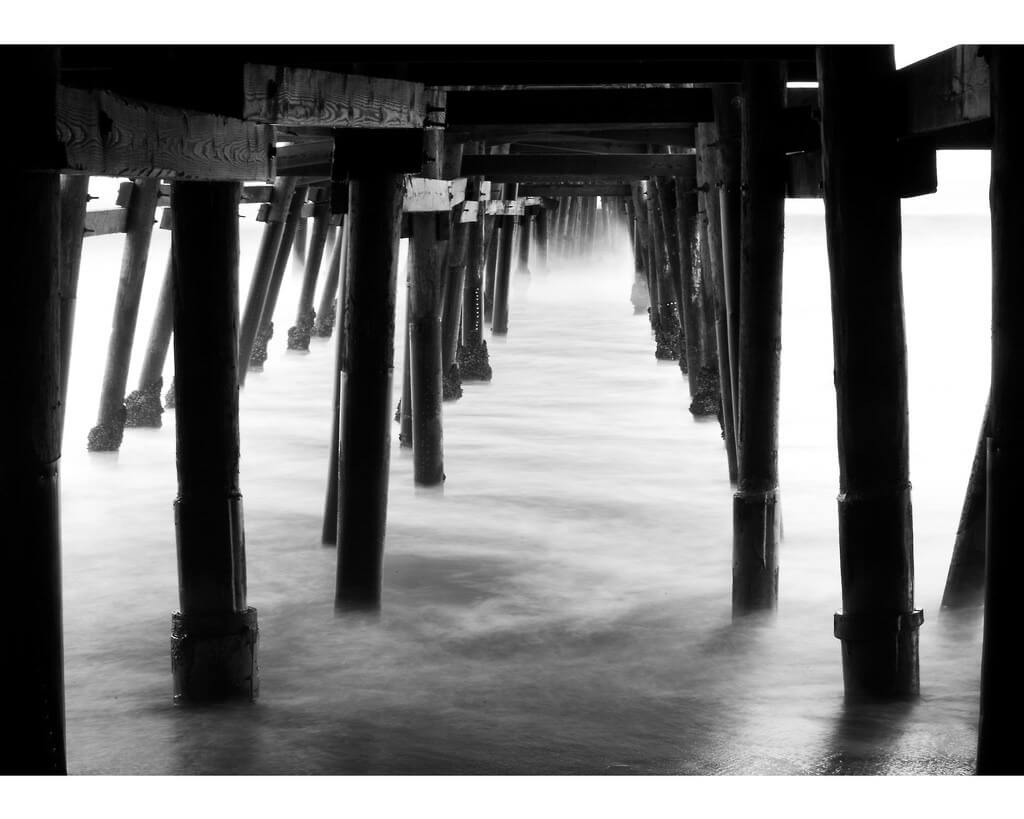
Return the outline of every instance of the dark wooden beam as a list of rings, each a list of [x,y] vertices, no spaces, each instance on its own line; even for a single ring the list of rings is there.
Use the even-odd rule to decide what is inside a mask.
[[[574,184],[556,184],[552,185],[532,184],[520,186],[520,193],[526,197],[555,197],[578,196],[623,196],[627,197],[631,195],[631,190],[629,184],[608,184],[600,185]]]
[[[615,129],[660,126],[678,127],[712,118],[710,90],[703,88],[675,88],[609,89],[573,88],[561,89],[495,91],[453,91],[448,93],[445,113],[446,127],[456,137],[479,138],[489,129],[499,132],[513,126],[526,130],[556,127],[565,130],[585,128]]]
[[[695,156],[686,154],[559,154],[511,155],[468,155],[463,158],[461,173],[465,175],[480,174],[492,181],[526,182],[537,181],[558,182],[571,179],[582,180],[592,177],[621,179],[626,182],[654,176],[679,176],[695,178]]]
[[[124,98],[105,91],[88,91],[60,86],[57,92],[57,133],[64,150],[62,170],[102,176],[206,180],[261,180],[271,174],[270,162],[272,139],[271,128],[226,117],[198,113]]]

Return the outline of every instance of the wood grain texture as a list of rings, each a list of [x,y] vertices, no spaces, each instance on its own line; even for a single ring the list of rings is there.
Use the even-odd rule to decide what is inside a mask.
[[[303,68],[271,65],[247,64],[244,70],[244,97],[243,118],[250,121],[292,126],[298,125],[325,126],[333,128],[422,128],[426,117],[426,99],[424,86],[420,83]]]
[[[84,229],[86,237],[124,233],[127,225],[127,208],[116,208],[104,210],[87,212],[85,216]]]
[[[264,180],[270,177],[271,128],[234,119],[133,101],[105,91],[89,91],[61,86],[57,95],[57,134],[64,149],[66,170],[105,176],[186,180]]]

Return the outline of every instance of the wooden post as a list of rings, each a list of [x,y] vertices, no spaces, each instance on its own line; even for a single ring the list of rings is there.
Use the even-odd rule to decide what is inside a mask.
[[[914,697],[919,691],[918,630],[923,618],[913,603],[913,542],[910,486],[906,354],[900,262],[901,230],[896,132],[898,116],[893,46],[823,47],[817,50],[826,224],[831,278],[840,475],[839,538],[843,610],[835,615],[835,634],[842,642],[844,684],[847,697]]]
[[[238,208],[241,190],[237,182],[173,182],[174,338],[178,495],[174,505],[178,559],[180,609],[172,618],[172,669],[175,701],[196,702],[229,699],[255,700],[258,694],[258,629],[255,609],[247,606],[243,514],[238,482],[239,454],[238,397]]]
[[[645,202],[650,239],[651,254],[653,263],[652,278],[657,280],[656,296],[655,301],[658,317],[658,321],[655,333],[656,350],[655,355],[657,359],[679,361],[684,343],[672,275],[666,252],[668,246],[665,239],[657,193],[653,183],[649,183]]]
[[[394,356],[395,299],[400,225],[405,177],[364,166],[350,177],[348,218],[351,222],[348,281],[345,306],[347,325],[346,357],[340,365],[343,373],[341,392],[338,523],[338,566],[335,604],[336,610],[379,610],[389,475],[391,390]]]
[[[658,281],[654,271],[650,251],[650,231],[648,226],[647,207],[644,200],[646,195],[641,184],[637,183],[632,185],[632,196],[636,221],[636,243],[638,250],[639,261],[645,281],[649,299],[648,316],[653,336],[658,337],[659,317],[659,302]]]
[[[665,254],[677,307],[678,319],[680,326],[680,369],[685,374],[689,374],[688,384],[692,402],[696,395],[696,383],[700,370],[699,337],[695,305],[693,299],[693,279],[692,258],[689,252],[690,242],[688,225],[680,225],[680,220],[688,221],[696,209],[695,196],[691,195],[684,203],[689,202],[689,213],[678,214],[675,181],[667,176],[654,179],[654,188],[657,198],[657,207],[661,220],[661,228],[665,241]]]
[[[548,213],[546,205],[538,208],[535,216],[536,238],[535,264],[539,273],[548,273]],[[545,200],[549,202],[552,200]]]
[[[990,404],[987,403],[975,455],[973,460],[941,604],[942,608],[966,608],[982,606],[985,586],[985,513],[987,502],[986,471],[987,463],[986,456],[990,425]]]
[[[173,326],[173,252],[168,254],[168,259],[147,346],[138,388],[125,398],[126,414],[126,427],[161,428],[163,408],[161,404],[162,376],[170,343]]]
[[[719,212],[722,261],[722,284],[721,293],[724,303],[726,325],[729,341],[728,349],[734,419],[739,419],[739,340],[741,283],[740,278],[740,263],[741,141],[742,137],[740,110],[742,102],[734,85],[713,85],[712,95],[717,133],[717,153]]]
[[[489,361],[486,342],[483,336],[483,294],[482,290],[485,246],[484,235],[485,225],[483,219],[478,217],[477,222],[470,223],[467,256],[466,276],[464,282],[461,330],[461,343],[458,347],[457,358],[462,380],[491,381],[492,371]]]
[[[748,62],[743,68],[743,96],[744,100],[742,170],[744,192],[741,217],[742,252],[739,351],[739,463],[738,490],[734,497],[733,614],[777,608],[779,518],[777,514],[778,473],[777,469],[783,236],[786,165],[781,132],[785,89],[784,65],[774,62]]]
[[[630,299],[634,309],[634,314],[642,314],[649,311],[651,304],[643,255],[643,249],[638,233],[638,218],[633,198],[626,198],[627,217],[627,224],[634,262],[634,279],[630,294]]]
[[[341,266],[339,272],[340,283],[337,303],[342,307],[338,318],[335,348],[336,352],[333,385],[332,418],[327,486],[322,531],[322,544],[327,545],[337,545],[340,423],[342,369],[347,359],[347,338],[348,324],[344,307],[346,303],[349,270],[348,257],[351,221],[346,217],[343,225],[342,234],[336,241],[334,252],[340,252]]]
[[[343,225],[340,229],[340,236],[336,237],[332,247],[328,264],[328,275],[323,287],[319,308],[312,329],[313,334],[319,337],[329,338],[332,334],[336,320],[337,306],[340,302],[338,292],[344,255],[347,245],[347,231]]]
[[[131,353],[154,219],[159,186],[159,179],[134,180],[127,216],[126,239],[115,306],[97,423],[88,435],[88,450],[93,451],[117,451],[121,444],[126,415],[124,401]]]
[[[61,253],[60,258],[60,309],[61,351],[60,414],[59,427],[63,436],[64,419],[66,408],[75,312],[84,230],[85,217],[88,198],[89,176],[68,175],[61,178],[60,227]]]
[[[243,386],[247,370],[262,371],[267,355],[267,345],[273,334],[273,317],[284,275],[288,267],[290,256],[298,225],[302,222],[301,211],[306,199],[308,189],[304,186],[296,189],[288,206],[288,211],[271,275],[264,304],[257,323],[258,328],[248,362],[248,367],[239,367],[239,384]]]
[[[987,556],[977,773],[1024,775],[1024,703],[1020,695],[1020,673],[1016,662],[1020,638],[1016,623],[1020,579],[1024,574],[1024,556],[1019,543],[1021,499],[1024,495],[1024,430],[1021,425],[1024,409],[1024,381],[1019,377],[1024,360],[1024,325],[1021,321],[1024,287],[1020,274],[1024,264],[1024,237],[1020,230],[1020,216],[1024,202],[1024,121],[1018,95],[1024,81],[1024,50],[1019,46],[995,46],[989,51],[993,128],[990,193],[993,262],[992,325],[992,371],[987,462]]]
[[[401,448],[411,449],[413,445],[413,437],[411,371],[410,336],[408,329],[408,323],[406,323],[405,331],[402,335],[404,348],[401,397],[395,420],[400,423],[399,443]],[[407,275],[405,294],[406,298],[406,307],[405,314],[408,318],[411,314],[411,289],[412,247],[410,242],[408,249],[406,269]]]
[[[296,187],[295,177],[278,177],[275,182],[270,204],[242,317],[239,339],[239,384],[244,385],[244,377],[253,349],[281,245],[288,213]]]
[[[492,335],[506,335],[508,331],[510,277],[511,265],[516,216],[502,215],[497,217],[495,226],[499,233],[499,245],[497,267],[496,271],[492,321]]]
[[[491,215],[486,215],[484,224],[486,249],[484,273],[484,285],[482,294],[483,302],[482,306],[483,320],[489,323],[493,318],[493,306],[494,288],[499,245],[498,217]]]
[[[471,238],[477,223],[464,223],[460,221],[463,208],[461,204],[453,210],[443,311],[442,366],[444,400],[454,400],[462,396],[461,379],[461,366],[458,360],[459,335],[462,322],[464,294]],[[477,176],[467,179],[466,201],[475,201],[479,200],[479,188],[482,177]]]
[[[329,202],[318,202],[315,207],[311,240],[306,255],[306,262],[296,315],[295,323],[288,331],[287,349],[291,350],[308,351],[315,315],[313,306],[317,281],[329,230],[330,212]]]
[[[730,483],[736,485],[738,481],[737,439],[735,430],[734,399],[732,392],[733,378],[730,365],[731,354],[724,294],[720,199],[718,192],[720,170],[715,153],[708,148],[708,144],[717,140],[709,137],[714,125],[699,124],[696,128],[697,159],[696,166],[699,193],[698,202],[703,202],[704,218],[707,222],[706,280],[710,287],[714,315],[718,376],[720,391],[720,421],[727,454],[727,465]]]
[[[523,215],[517,218],[518,227],[517,232],[519,241],[518,244],[517,263],[515,275],[519,276],[521,275],[530,276],[529,266],[531,222],[531,217],[530,208],[524,208]]]
[[[60,178],[58,173],[34,173],[8,169],[3,197],[0,201],[0,243],[4,248],[4,298],[9,308],[0,324],[0,345],[12,352],[4,370],[4,398],[0,403],[0,424],[6,433],[0,465],[0,513],[6,525],[3,543],[4,591],[0,598],[0,616],[5,624],[4,669],[0,677],[0,697],[8,704],[4,727],[5,752],[0,763],[0,774],[66,774],[63,672],[59,468],[61,431],[60,226]],[[48,119],[53,123],[53,90],[56,80],[56,49],[24,47],[17,67],[31,78],[30,91],[42,78],[51,92],[37,103],[49,107]]]
[[[294,237],[292,248],[294,260],[297,265],[304,267],[306,263],[308,238],[309,233],[308,218],[300,216],[298,220]]]

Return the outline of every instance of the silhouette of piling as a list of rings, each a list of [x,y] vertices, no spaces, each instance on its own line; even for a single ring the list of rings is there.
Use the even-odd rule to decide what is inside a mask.
[[[328,275],[323,287],[319,308],[312,328],[313,336],[329,338],[332,334],[337,318],[337,305],[341,303],[338,291],[340,282],[344,254],[347,247],[347,234],[343,225],[340,229],[340,235],[336,237],[331,249],[328,265]]]
[[[518,238],[517,257],[517,263],[515,271],[516,276],[530,276],[529,262],[531,239],[531,206],[523,208],[523,214],[517,218],[517,234]]]
[[[316,287],[330,225],[330,209],[329,202],[318,202],[315,206],[311,239],[307,250],[304,274],[297,307],[295,323],[288,331],[287,349],[307,352],[316,314],[313,306]]]
[[[174,353],[176,380],[176,426],[178,490],[175,506],[180,610],[173,615],[171,655],[175,702],[204,702],[232,699],[255,700],[259,693],[257,611],[247,605],[243,514],[238,482],[239,449],[238,402],[238,208],[242,186],[235,182],[173,182]]]
[[[159,179],[134,180],[128,208],[125,245],[115,305],[97,422],[89,433],[87,446],[90,451],[118,451],[122,440],[126,417],[125,396],[130,360],[153,225],[159,187]]]
[[[170,343],[173,327],[173,251],[168,258],[137,389],[126,397],[126,427],[161,428],[163,408],[161,404],[162,376]]]
[[[897,698],[918,695],[918,631],[924,615],[914,608],[913,538],[910,484],[906,352],[901,275],[901,228],[895,110],[898,103],[892,46],[820,47],[817,56],[820,96],[826,224],[831,278],[840,475],[839,538],[843,610],[835,615],[835,635],[842,643],[844,686],[848,698]]]

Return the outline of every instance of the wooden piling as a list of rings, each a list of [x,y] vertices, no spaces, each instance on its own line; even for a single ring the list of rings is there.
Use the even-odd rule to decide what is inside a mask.
[[[650,277],[658,282],[653,294],[652,310],[657,310],[657,325],[655,329],[655,357],[659,360],[680,361],[684,342],[670,264],[667,255],[667,243],[665,238],[657,193],[653,183],[648,183],[645,205],[649,230],[651,258],[653,265]]]
[[[969,608],[983,605],[985,583],[985,513],[987,501],[986,481],[987,463],[987,442],[990,432],[990,407],[987,403],[976,450],[970,473],[941,604],[942,608]]]
[[[680,327],[680,369],[685,374],[689,374],[688,383],[691,401],[696,397],[696,383],[700,369],[699,336],[694,300],[692,258],[690,254],[690,233],[689,220],[695,212],[696,205],[695,196],[691,195],[683,204],[689,203],[689,211],[677,212],[676,181],[669,177],[655,178],[655,190],[665,245],[665,253],[677,305]]]
[[[492,335],[506,335],[508,331],[509,307],[509,297],[511,273],[511,266],[516,216],[502,215],[496,218],[495,226],[499,234],[499,242],[498,257],[495,278],[492,323]]]
[[[291,197],[285,222],[262,309],[257,322],[257,329],[247,367],[239,367],[239,384],[243,386],[247,370],[262,371],[267,355],[267,345],[273,334],[273,317],[284,275],[287,270],[297,227],[302,222],[301,211],[306,199],[308,189],[303,186],[296,189]]]
[[[262,235],[242,317],[239,338],[239,384],[244,385],[244,377],[253,349],[281,245],[289,209],[296,187],[296,177],[278,177],[275,181],[268,214]]]
[[[229,699],[255,700],[258,694],[258,631],[256,610],[247,605],[242,500],[238,483],[239,448],[238,403],[238,208],[242,186],[235,182],[173,182],[174,336],[178,494],[174,504],[178,559],[180,610],[172,617],[172,668],[175,702],[200,702]]]
[[[0,200],[0,243],[5,248],[4,302],[11,307],[0,324],[0,343],[3,349],[17,352],[7,360],[4,375],[4,398],[0,403],[0,426],[6,433],[0,465],[0,512],[5,523],[3,552],[5,588],[0,598],[0,615],[8,626],[4,649],[4,669],[0,677],[0,696],[8,706],[3,732],[7,753],[0,755],[0,774],[63,774],[67,772],[65,749],[59,497],[61,355],[60,304],[60,179],[58,173],[31,173],[14,170],[6,173],[4,195]],[[35,62],[52,89],[56,79],[56,54],[49,63],[43,49],[26,48],[28,63]]]
[[[634,309],[634,314],[642,314],[649,311],[651,304],[643,255],[643,249],[638,234],[638,226],[635,206],[632,198],[626,198],[627,218],[627,226],[634,262],[634,280],[631,288],[630,299]]]
[[[161,404],[162,376],[170,343],[173,326],[173,251],[168,258],[156,308],[137,389],[125,398],[126,414],[126,427],[161,428],[163,408]]]
[[[313,306],[316,287],[330,225],[330,202],[319,202],[315,205],[311,238],[306,254],[305,270],[296,313],[295,323],[288,331],[287,349],[307,352],[316,314]]]
[[[310,230],[309,232],[308,217],[300,216],[297,223],[295,234],[292,246],[292,252],[295,264],[304,268],[307,260],[307,248]]]
[[[535,265],[539,273],[548,273],[548,211],[546,206],[538,208],[534,219],[536,234]]]
[[[462,396],[461,368],[457,360],[460,331],[462,320],[464,295],[471,236],[477,222],[461,222],[462,208],[461,203],[452,212],[451,240],[449,244],[442,319],[442,356],[443,400],[455,400]],[[466,201],[478,201],[481,176],[467,178]]]
[[[1019,634],[1016,624],[1020,578],[1024,576],[1024,552],[1020,547],[1020,508],[1024,490],[1024,381],[1020,376],[1024,362],[1024,325],[1021,321],[1021,310],[1024,305],[1024,282],[1019,275],[1024,267],[1024,236],[1020,229],[1020,216],[1024,209],[1024,111],[1020,106],[1019,91],[1024,81],[1024,47],[999,45],[989,50],[993,127],[990,193],[993,262],[992,293],[992,365],[988,448],[986,581],[977,766],[977,774],[1024,775],[1024,700],[1020,697]]]
[[[738,428],[740,440],[738,490],[734,497],[733,614],[777,608],[779,518],[777,513],[778,471],[778,418],[781,333],[782,263],[786,171],[784,145],[780,137],[786,85],[784,66],[776,62],[748,62],[743,69],[742,175],[744,190],[741,215],[741,236]]]
[[[521,276],[530,276],[529,266],[531,223],[531,209],[527,206],[521,216],[517,217],[517,234],[518,238],[517,257],[517,264],[514,275]]]
[[[336,321],[337,306],[340,302],[339,290],[344,253],[347,247],[347,231],[343,225],[330,250],[330,255],[328,263],[328,275],[323,287],[319,306],[311,332],[318,337],[329,338],[332,334]]]
[[[476,222],[470,224],[464,285],[461,330],[461,342],[458,347],[457,358],[461,378],[465,381],[491,381],[492,375],[486,343],[483,337],[483,295],[482,291],[485,247],[483,220],[479,218]]]
[[[117,451],[121,444],[126,417],[124,401],[130,360],[153,225],[159,187],[159,179],[134,180],[127,216],[126,238],[117,293],[97,423],[89,433],[87,446],[90,451]]]
[[[485,322],[491,323],[493,319],[493,306],[495,282],[500,237],[498,216],[489,215],[485,217],[486,249],[483,300],[483,318]]]
[[[61,178],[60,216],[61,220],[60,231],[61,250],[60,255],[60,312],[61,346],[60,416],[59,425],[62,435],[66,410],[68,381],[70,366],[76,301],[88,198],[89,176],[68,175]]]
[[[380,604],[389,472],[391,393],[394,354],[395,299],[400,225],[404,188],[404,176],[363,166],[349,181],[350,238],[348,284],[345,307],[348,326],[341,392],[338,523],[338,563],[335,607],[339,610],[379,610]]]
[[[831,278],[840,475],[839,538],[843,610],[835,615],[835,636],[841,640],[846,697],[892,698],[918,695],[918,629],[924,617],[913,603],[913,541],[910,485],[906,353],[900,261],[901,230],[896,131],[897,90],[892,46],[822,47],[817,52],[826,225]]]

